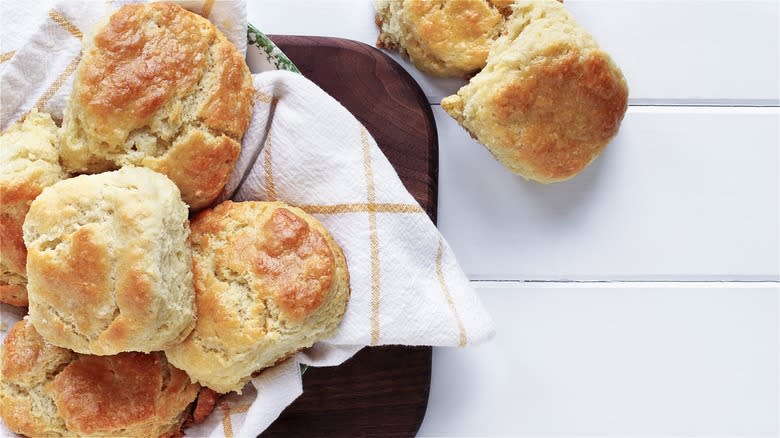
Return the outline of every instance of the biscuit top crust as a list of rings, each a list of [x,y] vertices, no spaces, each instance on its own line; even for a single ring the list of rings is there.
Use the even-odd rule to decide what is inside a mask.
[[[76,357],[75,353],[63,348],[55,346],[45,341],[26,320],[22,320],[11,327],[3,343],[2,360],[1,368],[3,381],[10,381],[25,387],[30,387],[37,384],[45,383],[50,376],[55,374]]]
[[[80,356],[53,379],[52,390],[54,401],[69,430],[83,434],[104,434],[108,431],[121,433],[131,431],[137,436],[159,436],[172,429],[177,430],[177,418],[197,395],[199,385],[190,383],[188,376],[182,371],[170,366],[162,353],[122,353],[112,356]]]
[[[186,373],[169,365],[163,353],[123,353],[112,356],[96,356],[80,355],[53,345],[44,340],[27,320],[21,320],[12,327],[3,343],[2,356],[2,377],[0,381],[0,411],[4,420],[13,431],[30,436],[168,436],[180,430],[186,408],[196,397],[201,386],[191,383]]]
[[[203,212],[192,221],[193,274],[198,312],[195,328],[184,341],[165,350],[170,362],[188,373],[193,380],[218,392],[241,391],[253,372],[269,367],[317,341],[330,336],[337,328],[344,314],[349,296],[349,278],[344,255],[325,227],[314,218],[298,208],[279,202],[226,202]]]
[[[220,194],[232,172],[240,151],[241,141],[251,119],[254,97],[252,78],[243,56],[210,21],[177,5],[162,3],[124,5],[93,31],[94,35],[84,39],[82,57],[76,72],[72,94],[63,115],[62,136],[62,164],[68,170],[75,173],[99,173],[130,165],[150,168],[166,175],[180,188],[184,200],[194,211],[206,207]]]
[[[227,133],[231,137],[240,139],[248,125],[252,102],[239,96],[245,87],[245,63],[232,46],[207,19],[172,4],[154,3],[149,5],[135,4],[124,6],[111,16],[106,26],[94,36],[94,46],[86,48],[80,87],[74,91],[86,114],[96,119],[92,126],[97,137],[111,144],[123,142],[131,130],[148,124],[155,113],[172,100],[181,99],[194,92],[206,92],[209,96],[196,113],[210,128]],[[208,53],[212,45],[216,46],[217,60],[225,65],[223,70],[210,89],[202,89],[201,81],[210,69]]]
[[[579,172],[595,158],[617,132],[627,107],[628,88],[622,73],[609,55],[599,48],[597,43],[573,18],[563,5],[556,1],[519,1],[515,3],[513,15],[508,19],[506,33],[497,40],[488,60],[485,78],[504,76],[507,80],[493,82],[496,91],[488,101],[488,107],[494,111],[493,127],[495,147],[505,149],[498,154],[508,154],[516,163],[524,163],[525,173],[542,182],[564,181]]]
[[[12,326],[3,342],[0,364],[0,415],[8,428],[15,432],[29,436],[61,436],[66,434],[65,422],[57,414],[55,405],[47,394],[45,389],[53,377],[75,358],[76,354],[66,349],[55,346],[45,341],[27,320],[21,320]]]
[[[83,175],[62,181],[45,189],[32,204],[23,227],[28,251],[27,267],[31,322],[48,341],[78,352],[106,355],[126,351],[157,351],[187,333],[193,324],[194,306],[186,208],[175,185],[165,176],[144,168],[125,167],[120,170],[96,175]]]
[[[462,124],[471,134],[488,147],[498,160],[520,175],[544,183],[566,180],[579,172],[595,159],[617,132],[627,108],[628,88],[623,74],[610,57],[583,28],[579,26],[560,2],[551,0],[541,1],[519,0],[513,5],[514,13],[507,19],[505,32],[494,42],[485,68],[455,95],[447,97],[441,101],[442,108]]]
[[[99,117],[107,134],[115,129],[130,130],[145,123],[178,89],[187,89],[196,83],[206,68],[206,52],[213,30],[204,22],[180,13],[176,7],[168,4],[156,4],[149,8],[137,4],[124,7],[111,16],[106,27],[95,36],[93,49],[86,54],[91,62],[86,63],[82,78],[83,82],[77,97],[93,116]]]
[[[404,7],[411,35],[406,41],[406,49],[412,59],[427,59],[427,63],[421,63],[417,68],[438,75],[460,76],[475,72],[484,66],[488,53],[489,43],[497,34],[503,21],[502,15],[485,0],[462,0],[458,1],[436,0],[405,0]]]
[[[596,53],[581,54],[573,53],[542,62],[536,68],[536,74],[521,82],[509,84],[498,92],[491,102],[496,114],[495,135],[498,147],[514,148],[515,159],[525,162],[537,179],[544,181],[557,181],[567,179],[587,166],[617,132],[626,109],[627,90],[616,77],[608,59]],[[515,129],[519,125],[523,125],[524,129]]]
[[[213,324],[213,330],[231,319],[243,330],[226,331],[226,336],[249,337],[262,336],[269,326],[265,324],[246,326],[240,321],[241,316],[263,315],[278,308],[280,315],[268,316],[285,320],[300,320],[317,310],[330,289],[334,267],[334,256],[324,237],[304,220],[285,208],[275,208],[273,203],[258,212],[256,204],[226,202],[196,218],[192,224],[192,241],[196,256],[196,294],[200,315],[223,315],[218,318],[209,317],[199,318],[196,324],[196,333]],[[244,282],[248,283],[246,292],[258,294],[246,301],[231,302],[240,297],[216,294],[209,284],[220,283],[224,286]],[[236,312],[239,307],[249,312]]]

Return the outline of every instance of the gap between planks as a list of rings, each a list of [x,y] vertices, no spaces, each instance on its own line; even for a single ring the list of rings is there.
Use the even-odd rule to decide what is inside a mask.
[[[635,281],[601,280],[586,281],[548,280],[470,280],[471,285],[477,289],[533,289],[576,288],[586,289],[596,286],[602,288],[657,288],[662,289],[677,288],[686,289],[709,288],[725,288],[736,287],[754,289],[776,288],[780,293],[780,281],[736,281],[732,280],[724,281],[682,281],[678,280],[670,281]]]
[[[737,113],[776,114],[780,114],[780,106],[776,105],[752,105],[743,103],[738,105],[727,105],[688,104],[678,104],[669,103],[665,104],[629,104],[628,113],[684,113],[688,114],[693,113],[722,114]],[[440,103],[430,102],[431,107],[440,107]]]

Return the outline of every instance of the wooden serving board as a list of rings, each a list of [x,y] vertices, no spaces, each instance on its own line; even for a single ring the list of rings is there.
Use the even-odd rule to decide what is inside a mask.
[[[271,35],[272,39],[306,76],[335,98],[360,120],[372,135],[399,175],[406,187],[435,223],[437,209],[438,143],[434,118],[425,96],[417,84],[402,67],[381,51],[360,42],[335,38]],[[427,347],[410,347],[390,346],[366,348],[342,365],[330,368],[309,368],[303,376],[304,392],[262,436],[267,437],[359,437],[402,437],[415,435],[425,414],[429,391],[431,367],[431,349]]]

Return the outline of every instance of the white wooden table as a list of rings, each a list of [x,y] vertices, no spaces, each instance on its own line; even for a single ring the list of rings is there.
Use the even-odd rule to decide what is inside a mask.
[[[441,97],[455,91],[462,83],[425,77],[396,56],[417,79],[429,97],[437,122],[440,142],[439,225],[496,321],[498,333],[493,342],[470,349],[435,349],[429,406],[419,436],[776,436],[778,432],[778,317],[780,291],[778,193],[780,110],[778,106],[778,2],[774,0],[566,0],[566,5],[623,67],[631,89],[631,106],[618,136],[598,161],[572,181],[547,187],[526,182],[501,167],[483,147],[473,141],[437,106]],[[377,33],[369,0],[249,0],[248,19],[266,33],[337,36],[374,44]],[[27,3],[45,17],[47,1]]]
[[[567,0],[566,5],[623,67],[631,89],[630,108],[617,138],[590,168],[570,182],[549,186],[528,183],[508,172],[439,108],[438,101],[461,85],[461,81],[427,78],[396,56],[424,88],[436,117],[440,145],[439,225],[497,323],[499,333],[492,342],[473,349],[434,349],[430,401],[419,436],[776,436],[778,432],[778,311],[779,305],[778,148],[780,120],[778,105],[778,2],[774,0],[733,1]],[[374,44],[377,35],[371,2],[364,0],[267,0],[249,3],[248,20],[267,33],[336,36]]]

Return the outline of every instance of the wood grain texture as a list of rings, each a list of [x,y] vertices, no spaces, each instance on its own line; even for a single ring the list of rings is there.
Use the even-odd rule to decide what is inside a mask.
[[[437,133],[433,115],[424,94],[406,71],[385,54],[367,45],[354,41],[332,38],[285,36],[270,36],[306,76],[339,101],[365,126],[394,167],[405,186],[435,222],[437,209],[438,151]],[[358,436],[389,437],[413,436],[419,428],[426,410],[430,382],[431,360],[431,347],[367,347],[341,366],[328,368],[309,368],[303,378],[304,392],[262,436],[269,437],[309,436],[326,437]]]

